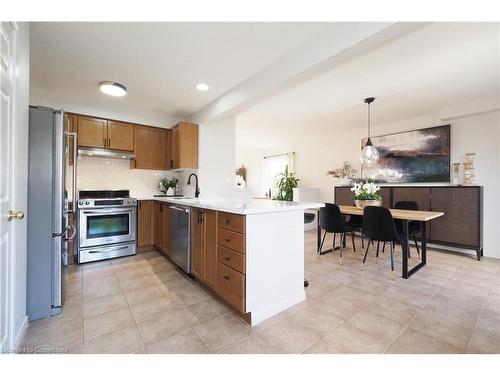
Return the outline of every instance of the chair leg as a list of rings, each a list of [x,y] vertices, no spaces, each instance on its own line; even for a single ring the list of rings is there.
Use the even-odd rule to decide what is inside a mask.
[[[391,264],[392,278],[394,278],[394,246],[392,242],[391,242],[390,246],[390,250]]]
[[[336,234],[337,233],[333,233],[333,243],[332,252],[336,251],[335,250]]]
[[[364,237],[362,229],[360,231],[361,237],[361,241],[362,247],[364,250]]]
[[[413,239],[416,247],[417,253],[419,257],[419,261],[420,259],[420,253],[418,243],[416,237],[415,233],[414,235],[413,233]]]
[[[378,265],[379,258],[380,242],[381,241],[377,241],[376,256],[376,262]]]
[[[363,266],[366,261],[368,251],[370,244],[370,240],[369,238],[367,244],[364,254],[363,259],[362,261],[360,270],[364,269],[363,268]]]
[[[339,253],[339,263],[341,266],[342,262],[342,258],[343,250],[345,239],[345,233],[341,233],[340,236]]]
[[[320,245],[319,252],[320,254],[323,247],[324,241],[327,233],[326,230],[323,236],[323,238]]]
[[[354,235],[354,231],[352,231],[351,234],[352,243],[353,247],[353,251],[356,252],[355,242]]]
[[[383,242],[382,253],[386,252],[385,251],[386,241],[385,243],[385,241]]]

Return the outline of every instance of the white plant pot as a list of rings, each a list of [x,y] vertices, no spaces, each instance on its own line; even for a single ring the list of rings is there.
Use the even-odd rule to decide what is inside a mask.
[[[166,193],[167,196],[173,196],[175,195],[175,191],[174,189],[170,187],[170,189],[169,187]]]
[[[352,180],[348,178],[338,178],[339,187],[340,186],[351,186],[352,182]]]

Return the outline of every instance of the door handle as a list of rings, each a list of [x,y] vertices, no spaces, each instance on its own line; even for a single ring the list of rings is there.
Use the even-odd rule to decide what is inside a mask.
[[[8,215],[7,214],[8,221],[17,220],[23,220],[24,218],[24,212],[22,211],[13,210],[9,210]]]

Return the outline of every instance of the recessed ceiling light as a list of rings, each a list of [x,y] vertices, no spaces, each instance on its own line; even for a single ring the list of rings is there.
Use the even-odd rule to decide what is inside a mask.
[[[197,90],[202,91],[207,91],[211,88],[206,84],[204,83],[200,83],[196,85]]]
[[[126,95],[126,87],[123,85],[115,82],[109,81],[104,81],[100,83],[100,90],[104,93],[108,95],[115,96],[122,96]]]

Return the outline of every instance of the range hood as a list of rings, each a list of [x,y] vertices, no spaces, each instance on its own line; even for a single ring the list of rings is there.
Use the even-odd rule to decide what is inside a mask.
[[[106,158],[121,159],[125,159],[129,160],[135,158],[135,154],[133,152],[121,151],[112,150],[99,148],[85,147],[78,147],[78,155],[80,156],[95,157]]]

